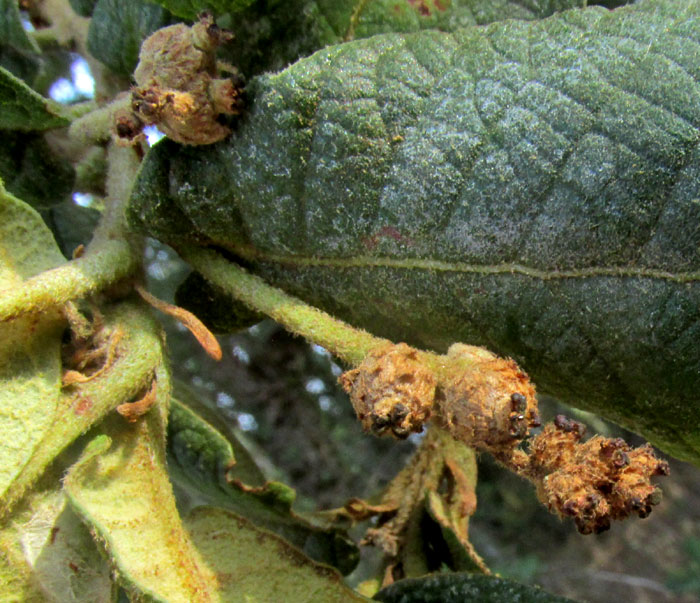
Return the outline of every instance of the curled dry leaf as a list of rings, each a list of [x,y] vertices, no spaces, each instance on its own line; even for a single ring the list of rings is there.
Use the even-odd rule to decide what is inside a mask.
[[[171,316],[177,320],[193,334],[206,353],[216,361],[220,361],[222,357],[222,350],[216,338],[197,316],[185,309],[166,302],[155,297],[139,285],[135,285],[135,289],[144,300],[150,305],[160,311]]]
[[[128,142],[139,140],[143,125],[157,125],[167,136],[180,143],[192,145],[212,144],[228,136],[230,128],[222,122],[222,116],[238,114],[242,107],[242,81],[234,68],[216,62],[215,54],[218,46],[230,39],[230,35],[218,27],[210,15],[205,15],[191,27],[180,23],[158,30],[143,42],[139,56],[139,63],[134,73],[136,85],[131,94],[131,112],[124,112],[116,116],[115,128],[118,136]],[[229,77],[219,77],[219,71],[229,71]]]
[[[474,451],[451,437],[443,430],[433,426],[428,432],[411,460],[396,476],[385,490],[378,505],[352,498],[341,512],[356,522],[376,516],[376,522],[367,530],[362,543],[380,548],[387,556],[387,571],[384,575],[383,586],[416,570],[416,566],[425,563],[425,570],[430,571],[443,563],[455,570],[490,572],[469,541],[469,520],[476,509],[476,460]],[[415,543],[417,534],[426,539],[428,549],[444,551],[420,562]],[[437,532],[426,526],[430,524],[440,526]],[[453,540],[457,550],[449,544]]]
[[[119,345],[124,336],[124,332],[121,328],[111,329],[105,328],[101,314],[95,310],[93,319],[91,323],[82,325],[77,331],[74,326],[78,316],[82,316],[75,309],[76,315],[70,322],[72,335],[70,343],[63,348],[63,364],[62,387],[66,388],[72,385],[88,382],[102,375],[112,367],[117,359],[119,352]]]
[[[121,404],[116,408],[117,412],[125,418],[128,422],[133,423],[137,421],[142,416],[154,405],[157,399],[157,380],[153,379],[149,391],[139,399],[133,402],[129,402]]]

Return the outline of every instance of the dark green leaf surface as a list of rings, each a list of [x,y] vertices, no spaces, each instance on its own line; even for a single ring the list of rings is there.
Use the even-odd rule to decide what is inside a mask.
[[[241,303],[232,303],[231,299],[219,289],[209,283],[200,274],[193,272],[179,285],[175,295],[175,304],[193,313],[213,332],[218,334],[231,333],[241,331],[263,320],[265,316],[251,310]]]
[[[74,250],[81,244],[86,246],[91,241],[93,233],[101,216],[100,212],[94,209],[77,205],[71,200],[59,204],[53,207],[44,214],[44,218],[53,233],[57,243],[65,257],[72,258]]]
[[[235,13],[244,9],[254,2],[254,0],[150,0],[160,5],[176,16],[186,19],[195,20],[199,14],[205,11],[211,12],[215,15],[230,12]]]
[[[140,47],[143,40],[156,30],[169,24],[173,18],[165,9],[144,0],[97,0],[89,27],[87,45],[91,54],[118,74],[129,77],[137,66]]]
[[[538,588],[527,586],[497,577],[462,573],[434,575],[422,578],[403,580],[381,590],[373,599],[387,603],[461,603],[467,601],[487,603],[572,603],[571,599],[553,595]]]
[[[4,180],[7,190],[36,208],[46,208],[60,203],[70,198],[75,176],[72,166],[66,159],[55,154],[41,135],[7,131],[0,131],[3,143],[0,149],[0,177]]]
[[[223,49],[226,58],[248,77],[267,71],[282,69],[292,62],[325,46],[381,33],[398,32],[407,33],[431,28],[446,31],[453,31],[461,27],[484,24],[511,18],[528,20],[546,17],[558,11],[583,6],[583,0],[271,0],[257,0],[244,12],[223,16],[219,23],[235,33],[235,39]],[[617,0],[609,4],[621,5],[623,1]]]
[[[569,11],[538,22],[509,21],[449,34],[437,32],[378,36],[322,50],[277,75],[260,76],[249,86],[250,109],[231,139],[205,149],[184,148],[165,142],[155,147],[143,166],[132,200],[131,221],[171,243],[205,237],[235,253],[269,281],[352,322],[385,336],[443,351],[454,340],[484,345],[523,364],[542,391],[598,412],[644,435],[671,454],[700,463],[700,225],[700,1],[647,1],[612,12],[599,8]]]
[[[20,16],[17,0],[0,0],[0,65],[18,77],[31,84],[36,76],[40,68],[39,47],[23,28]]]
[[[36,93],[22,81],[4,68],[0,66],[0,129],[28,131],[35,130],[44,130],[64,126],[69,123],[67,119],[61,116],[60,109],[58,105]]]
[[[71,6],[76,13],[82,16],[86,17],[90,17],[94,10],[97,0],[69,0]]]

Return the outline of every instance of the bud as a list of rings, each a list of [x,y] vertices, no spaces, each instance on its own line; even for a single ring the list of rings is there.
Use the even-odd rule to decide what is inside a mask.
[[[418,351],[404,343],[383,345],[371,351],[357,368],[344,373],[339,380],[345,390],[349,395],[356,413],[365,429],[379,435],[389,433],[398,438],[405,438],[412,432],[421,432],[424,423],[430,416],[434,400],[437,381],[432,371],[426,367],[419,357]]]
[[[231,77],[219,77],[216,56],[217,47],[232,37],[217,26],[210,15],[204,14],[199,22],[190,27],[181,23],[160,29],[147,38],[142,45],[139,56],[139,63],[134,73],[136,85],[132,92],[131,106],[134,116],[134,123],[142,122],[146,125],[157,125],[167,136],[180,143],[193,145],[210,144],[227,137],[231,129],[220,120],[222,116],[239,114],[242,107],[242,83],[234,68],[225,66]],[[126,131],[129,141],[135,139],[133,132],[127,130],[122,117],[122,124],[117,126],[117,132]]]
[[[494,452],[517,446],[528,434],[529,428],[540,425],[534,388],[526,375],[512,359],[501,358],[482,348],[455,343],[448,349],[436,399],[436,412],[443,426],[455,438],[472,446]]]

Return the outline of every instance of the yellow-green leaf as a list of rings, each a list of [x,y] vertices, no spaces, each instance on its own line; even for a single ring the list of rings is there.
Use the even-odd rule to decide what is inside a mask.
[[[315,563],[278,536],[258,528],[230,511],[211,507],[198,507],[186,518],[185,524],[196,547],[208,567],[215,572],[220,600],[224,601],[287,602],[291,603],[320,602],[324,603],[362,601],[367,600],[343,585],[341,575],[331,568]]]
[[[5,601],[50,601],[58,603],[73,601],[97,603],[108,602],[114,600],[114,593],[109,566],[99,553],[87,529],[66,503],[65,495],[58,488],[30,495],[0,531],[0,600]],[[56,475],[55,483],[58,487],[58,480]]]
[[[49,463],[76,438],[121,403],[127,402],[140,393],[150,380],[154,370],[162,361],[163,354],[160,326],[142,306],[128,302],[104,307],[104,328],[110,337],[118,337],[115,362],[100,375],[89,381],[72,386],[59,393],[57,383],[53,414],[48,412],[49,397],[37,403],[37,414],[45,413],[42,424],[48,423],[48,428],[37,434],[35,447],[27,452],[27,461],[7,490],[0,505],[0,513],[17,500],[28,486],[39,477]],[[25,405],[22,416],[26,417],[29,411]],[[0,332],[6,327],[0,325]],[[0,391],[0,401],[4,397]]]
[[[181,524],[171,486],[165,468],[165,447],[164,414],[169,394],[167,374],[162,370],[157,373],[158,393],[157,404],[135,423],[129,423],[119,415],[105,421],[104,432],[90,443],[81,458],[68,473],[64,485],[72,506],[106,548],[122,584],[133,597],[176,603],[215,600],[213,575],[203,563]]]
[[[27,204],[6,191],[0,180],[0,296],[4,289],[14,287],[23,280],[64,263],[65,260],[57,246],[50,231],[38,213]]]
[[[28,462],[35,448],[54,423],[60,390],[61,365],[60,352],[62,322],[57,313],[52,311],[41,315],[21,318],[0,325],[0,431],[0,508],[9,488]],[[64,259],[56,245],[51,234],[36,211],[8,193],[0,185],[0,292],[18,286],[24,279],[63,263]]]

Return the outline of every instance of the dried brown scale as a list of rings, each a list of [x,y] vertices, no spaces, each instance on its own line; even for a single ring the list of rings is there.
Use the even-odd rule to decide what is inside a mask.
[[[414,432],[420,432],[425,422],[430,416],[433,405],[437,380],[433,372],[422,363],[417,351],[404,343],[382,346],[371,351],[359,367],[340,376],[340,383],[348,393],[356,413],[365,429],[379,435],[390,433],[396,437],[403,438]]]

